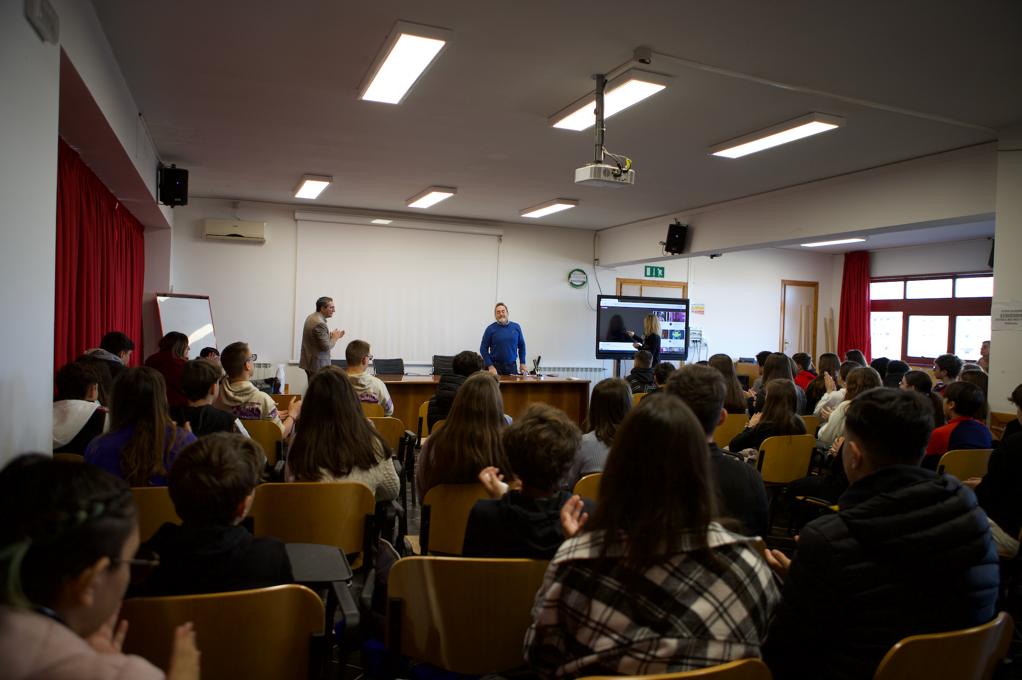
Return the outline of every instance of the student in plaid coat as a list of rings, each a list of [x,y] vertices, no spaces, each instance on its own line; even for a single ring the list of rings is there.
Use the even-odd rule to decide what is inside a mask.
[[[567,539],[551,562],[533,607],[533,622],[525,638],[526,659],[542,678],[611,674],[638,675],[690,670],[759,655],[779,593],[768,567],[752,539],[727,530],[717,522],[710,460],[703,429],[689,408],[676,395],[651,394],[629,413],[617,434],[605,467],[599,504],[591,519],[583,512],[577,496],[565,504],[561,517]]]

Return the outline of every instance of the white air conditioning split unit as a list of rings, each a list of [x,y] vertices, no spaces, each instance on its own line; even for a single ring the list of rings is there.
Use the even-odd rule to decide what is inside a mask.
[[[209,240],[227,241],[260,244],[265,243],[265,222],[215,219],[205,219],[204,224],[204,239]]]

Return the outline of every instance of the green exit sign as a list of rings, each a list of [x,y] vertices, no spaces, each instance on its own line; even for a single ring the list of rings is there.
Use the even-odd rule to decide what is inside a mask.
[[[645,268],[645,277],[650,278],[661,278],[661,279],[665,277],[665,268],[658,266],[650,266],[646,265]]]

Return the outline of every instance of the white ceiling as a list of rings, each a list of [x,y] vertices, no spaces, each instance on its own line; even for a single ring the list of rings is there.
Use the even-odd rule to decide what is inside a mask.
[[[782,247],[804,251],[811,250],[815,252],[836,254],[860,250],[874,251],[893,248],[923,246],[928,244],[954,242],[994,237],[995,225],[993,219],[983,221],[951,224],[918,228],[907,230],[899,228],[887,231],[851,232],[840,237],[861,237],[867,239],[863,242],[819,247],[807,249],[798,244],[791,244]],[[814,239],[815,241],[824,240],[837,240],[829,237],[825,239]]]
[[[313,205],[408,212],[404,200],[430,185],[457,186],[459,194],[428,212],[461,218],[523,223],[519,210],[556,197],[580,199],[580,207],[540,220],[549,225],[598,229],[996,139],[996,129],[1022,119],[1022,3],[1012,1],[872,0],[866,2],[669,0],[624,3],[607,0],[431,1],[427,2],[307,0],[293,2],[93,0],[97,13],[164,161],[189,168],[191,195],[295,203],[291,193],[302,173],[333,175],[335,182]],[[590,75],[622,65],[639,45],[685,59],[835,94],[842,98],[787,90],[655,58],[649,69],[676,77],[668,90],[609,120],[606,146],[635,160],[637,185],[614,190],[575,186],[572,171],[592,158],[592,134],[551,129],[546,118],[592,89]],[[397,19],[450,28],[450,44],[399,107],[357,100],[357,90],[387,33]],[[709,145],[812,111],[843,115],[847,124],[838,130],[736,161],[707,156]],[[850,97],[963,122],[955,124],[851,102]]]

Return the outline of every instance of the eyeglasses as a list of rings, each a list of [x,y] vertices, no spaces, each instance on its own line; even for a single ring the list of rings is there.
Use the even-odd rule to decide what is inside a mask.
[[[115,568],[121,564],[126,564],[133,568],[154,568],[160,565],[160,561],[157,555],[153,559],[137,558],[132,558],[128,559],[116,558],[111,559],[111,568]]]
[[[370,355],[367,355],[367,359],[370,361],[373,361],[374,358],[372,354],[368,354]]]

